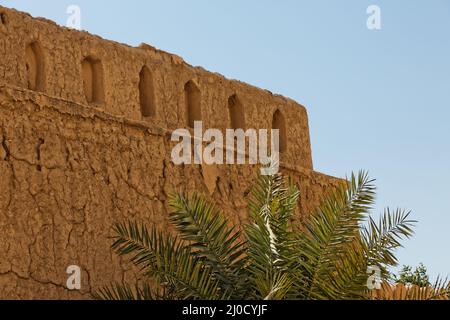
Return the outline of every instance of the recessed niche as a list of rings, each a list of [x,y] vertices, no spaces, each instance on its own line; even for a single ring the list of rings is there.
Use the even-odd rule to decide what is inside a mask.
[[[103,72],[103,68],[102,64],[100,60],[92,57],[86,57],[82,62],[82,72],[84,88],[85,96],[88,103],[103,103],[105,99],[104,98],[104,87]]]
[[[245,116],[244,109],[243,105],[237,95],[233,95],[228,99],[228,103],[229,115],[231,129],[241,129],[245,130]]]
[[[286,152],[287,150],[287,140],[286,127],[286,123],[284,115],[282,114],[280,110],[278,110],[274,113],[273,118],[272,125],[272,129],[278,129],[279,131],[279,151],[282,152]]]
[[[44,57],[42,49],[38,42],[32,42],[26,46],[25,52],[26,60],[26,72],[27,88],[31,90],[39,91],[43,91],[45,86],[45,68]]]
[[[202,121],[201,98],[201,93],[199,89],[196,84],[192,81],[188,81],[185,86],[184,90],[185,94],[185,99],[187,118],[187,123],[188,127],[193,128],[195,121]]]
[[[0,12],[0,24],[1,24],[5,25],[7,23],[6,14],[4,12]]]
[[[144,66],[141,70],[140,74],[139,91],[141,113],[143,117],[149,117],[155,115],[155,99],[153,78],[152,74],[148,67]]]

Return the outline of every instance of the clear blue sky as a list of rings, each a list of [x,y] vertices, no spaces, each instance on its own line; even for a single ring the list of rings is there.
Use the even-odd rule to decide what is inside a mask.
[[[414,239],[405,243],[406,247],[398,252],[401,263],[415,265],[422,261],[427,265],[432,276],[450,274],[450,251],[449,246],[450,210],[450,1],[446,0],[353,0],[339,1],[311,0],[307,1],[291,0],[276,1],[264,0],[163,0],[159,1],[77,0],[18,0],[0,1],[0,4],[28,12],[35,16],[44,16],[62,24],[66,24],[68,4],[77,4],[81,7],[83,29],[110,39],[134,45],[144,42],[181,56],[188,62],[290,97],[305,105],[309,113],[314,165],[316,170],[336,176],[344,176],[353,170],[366,169],[377,179],[378,193],[377,211],[386,206],[412,209],[414,218],[420,221]],[[382,31],[369,31],[366,27],[366,9],[371,3],[381,7]]]

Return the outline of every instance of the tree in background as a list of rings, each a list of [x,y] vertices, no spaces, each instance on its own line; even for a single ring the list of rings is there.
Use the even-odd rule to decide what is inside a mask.
[[[403,266],[398,275],[392,274],[390,277],[390,281],[383,283],[381,290],[376,290],[372,292],[373,298],[380,300],[449,300],[450,296],[450,284],[447,280],[440,277],[433,283],[430,282],[426,267],[422,263],[413,269],[413,267],[405,265]]]
[[[415,267],[414,272],[412,266],[404,265],[400,271],[398,276],[394,275],[394,282],[399,283],[406,285],[416,285],[420,287],[426,287],[431,285],[430,280],[429,282],[429,277],[426,266],[422,265],[424,264],[420,262],[419,266]]]

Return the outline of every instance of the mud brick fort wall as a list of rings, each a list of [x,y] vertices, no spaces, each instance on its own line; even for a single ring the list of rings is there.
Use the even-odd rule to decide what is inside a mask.
[[[171,133],[174,129],[187,127],[195,120],[202,120],[205,128],[279,128],[281,135],[281,170],[292,177],[302,190],[297,217],[301,219],[314,208],[325,191],[338,183],[336,179],[313,171],[307,115],[304,107],[289,99],[187,64],[180,58],[144,44],[134,48],[85,33],[61,27],[50,21],[0,7],[0,298],[17,299],[69,299],[88,298],[91,291],[112,281],[135,280],[135,270],[110,251],[111,226],[114,222],[133,219],[167,228],[168,196],[175,190],[199,191],[217,203],[230,216],[230,222],[239,223],[246,219],[246,196],[259,171],[257,165],[174,165],[171,160]],[[66,267],[77,264],[82,270],[82,287],[79,292],[66,289]]]

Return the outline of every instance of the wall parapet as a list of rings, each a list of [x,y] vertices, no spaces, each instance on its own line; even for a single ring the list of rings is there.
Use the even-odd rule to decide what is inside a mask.
[[[100,108],[89,106],[82,104],[41,93],[15,86],[3,84],[0,84],[0,100],[5,108],[6,105],[9,108],[14,105],[23,105],[27,102],[40,107],[50,109],[58,113],[77,118],[92,119],[98,119],[104,122],[114,123],[116,125],[121,125],[133,129],[138,130],[146,134],[160,137],[167,140],[171,139],[173,131],[162,126],[161,123],[143,120],[135,120],[115,114],[109,113]],[[297,164],[288,162],[282,158],[280,161],[280,167],[292,173],[296,174],[300,173],[305,174],[312,170]],[[223,151],[224,155],[228,149],[227,145],[223,145]],[[239,150],[234,150],[236,154],[239,154]],[[244,156],[248,159],[248,155],[244,153]],[[325,176],[331,179],[332,177],[317,173]],[[196,139],[193,135],[191,139]]]
[[[278,123],[285,123],[285,141],[281,143],[286,149],[281,159],[292,166],[313,170],[307,113],[304,107],[292,100],[235,80],[229,80],[218,74],[207,71],[200,67],[192,67],[177,56],[162,51],[145,44],[134,47],[103,39],[85,32],[68,29],[46,19],[38,18],[0,6],[0,12],[4,18],[0,26],[0,83],[7,84],[38,92],[42,94],[99,110],[134,121],[142,121],[171,131],[178,128],[188,127],[191,119],[201,119],[205,127],[223,130],[239,125],[255,129],[268,129],[274,126],[274,114]],[[230,101],[238,101],[239,110],[230,106]],[[281,116],[283,121],[277,119]]]

